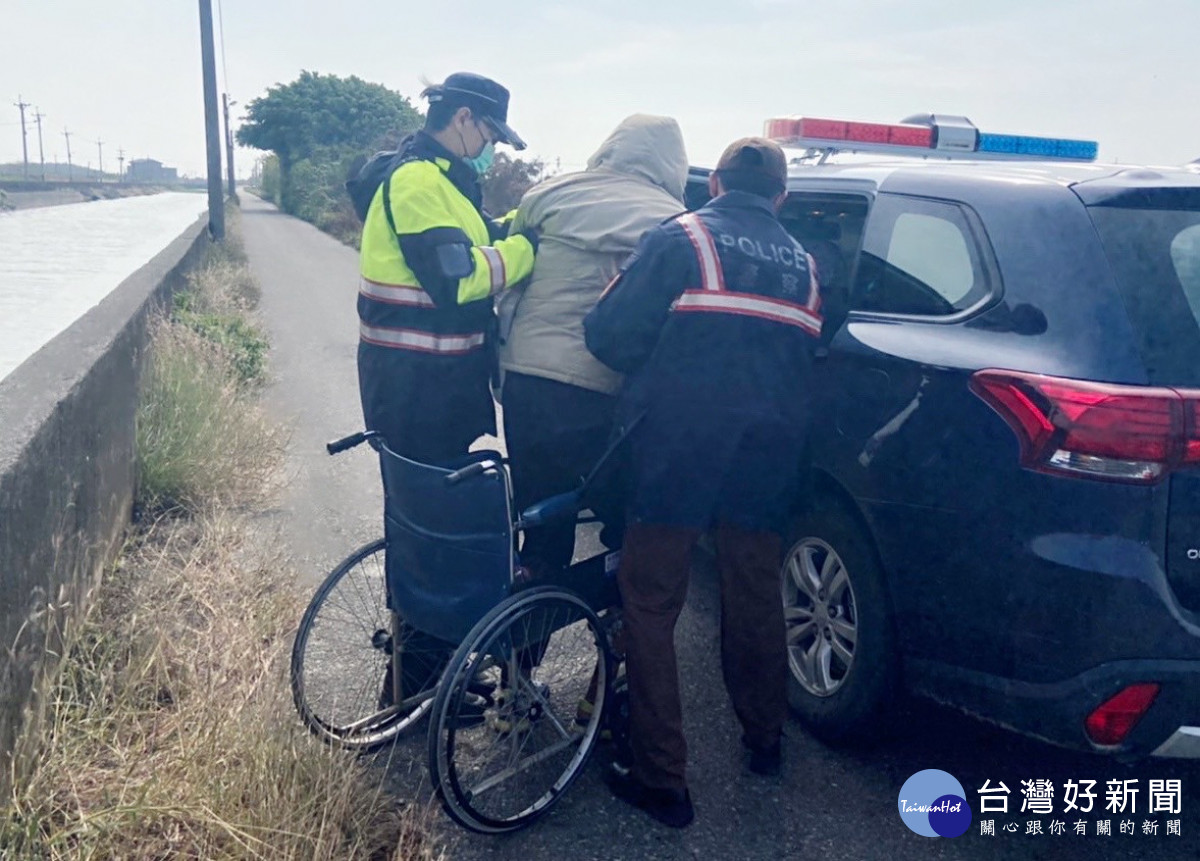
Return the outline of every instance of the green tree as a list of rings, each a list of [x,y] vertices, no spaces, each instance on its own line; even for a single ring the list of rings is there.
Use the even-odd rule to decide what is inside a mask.
[[[510,157],[507,153],[497,152],[492,166],[482,180],[484,208],[495,217],[501,216],[517,206],[523,194],[543,177],[546,165],[539,159],[526,160]]]
[[[379,84],[366,82],[355,76],[346,78],[306,71],[294,82],[274,86],[263,96],[251,101],[247,107],[247,119],[235,134],[241,145],[272,152],[279,158],[282,206],[287,210],[292,210],[291,172],[298,162],[323,157],[334,151],[364,151],[420,127],[424,119],[405,97]]]

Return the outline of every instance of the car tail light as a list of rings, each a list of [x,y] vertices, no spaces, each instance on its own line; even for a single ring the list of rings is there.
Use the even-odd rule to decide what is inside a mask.
[[[1180,465],[1200,463],[1200,391],[1097,383],[1013,371],[985,370],[975,373],[969,383],[972,390],[999,413],[1019,439],[1022,465],[1033,470],[1131,483],[1152,484]]]
[[[1085,720],[1085,728],[1090,739],[1097,745],[1110,746],[1120,744],[1127,736],[1152,705],[1160,689],[1159,683],[1139,683],[1128,686],[1095,709]]]
[[[1186,433],[1186,449],[1184,457],[1185,462],[1191,464],[1200,464],[1200,391],[1186,391],[1181,393],[1185,399],[1185,416],[1187,428]]]

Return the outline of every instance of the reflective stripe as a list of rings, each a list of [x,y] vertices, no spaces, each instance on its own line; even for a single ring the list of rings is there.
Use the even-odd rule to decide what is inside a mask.
[[[810,290],[808,300],[804,306],[815,314],[820,310],[821,302],[818,274],[816,263],[812,255],[806,252],[806,256],[810,277]]]
[[[673,310],[688,312],[715,312],[757,317],[796,326],[814,336],[820,336],[822,322],[820,317],[803,306],[780,300],[749,294],[726,291],[687,290],[673,304]]]
[[[489,268],[491,288],[492,293],[500,292],[505,286],[506,280],[505,264],[501,254],[496,248],[489,246],[477,246],[487,262]]]
[[[391,285],[373,281],[360,276],[360,294],[368,298],[389,304],[435,309],[436,305],[431,297],[422,288],[412,285]]]
[[[618,272],[608,283],[603,290],[599,298],[602,299],[616,286],[621,279],[623,272]]]
[[[364,342],[375,345],[423,352],[454,355],[472,352],[484,344],[485,337],[482,332],[466,335],[436,335],[417,330],[375,327],[360,322],[360,337]]]
[[[677,219],[695,248],[700,266],[703,289],[715,291],[725,289],[722,267],[715,243],[707,229],[699,217],[692,212]]]

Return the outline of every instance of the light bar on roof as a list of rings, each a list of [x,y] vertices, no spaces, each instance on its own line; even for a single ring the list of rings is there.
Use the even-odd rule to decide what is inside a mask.
[[[955,117],[932,115],[923,115],[909,119],[930,120],[925,123],[876,124],[822,118],[784,117],[768,119],[764,135],[785,145],[820,150],[985,159],[1022,159],[1092,161],[1096,158],[1098,146],[1094,141],[980,133],[965,117]]]
[[[933,129],[927,126],[877,124],[813,118],[778,118],[767,121],[767,137],[778,140],[797,139],[813,139],[920,147],[927,148],[932,145]]]

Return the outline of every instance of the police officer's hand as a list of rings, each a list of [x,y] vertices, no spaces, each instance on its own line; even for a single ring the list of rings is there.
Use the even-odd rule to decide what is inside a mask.
[[[527,227],[518,232],[518,235],[524,236],[530,243],[535,254],[537,253],[540,239],[540,232],[534,228],[530,227]]]

